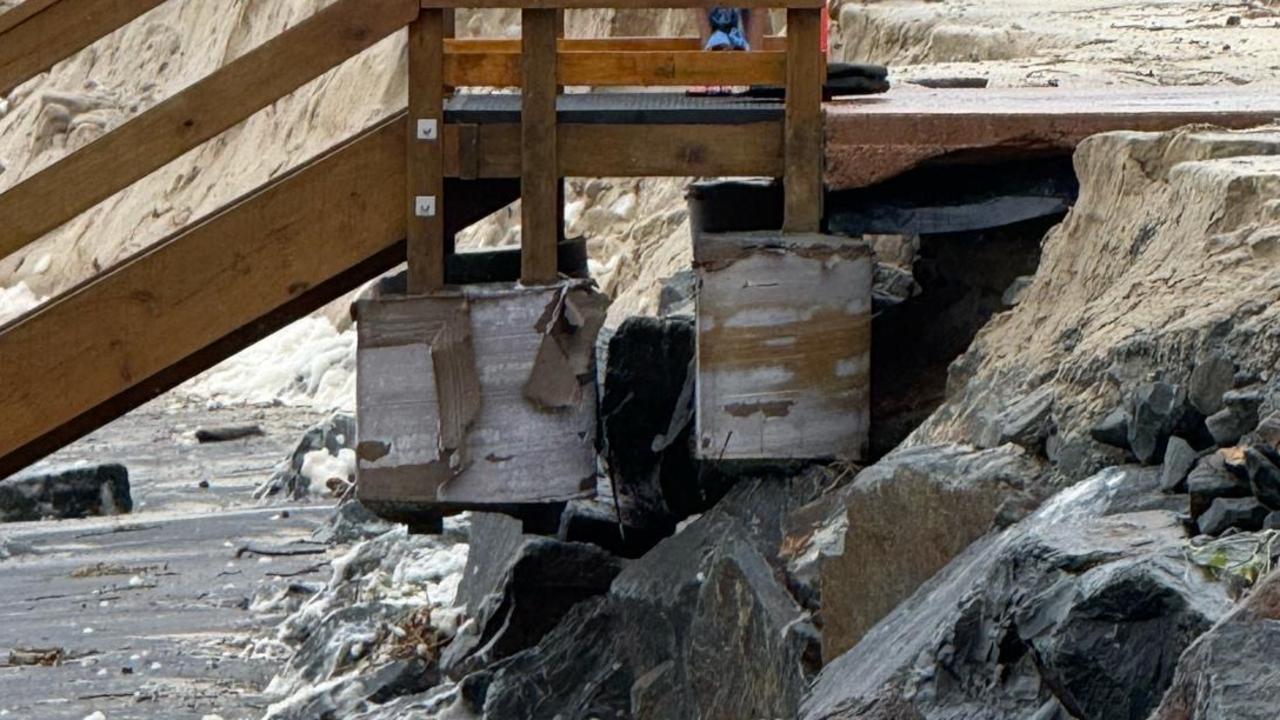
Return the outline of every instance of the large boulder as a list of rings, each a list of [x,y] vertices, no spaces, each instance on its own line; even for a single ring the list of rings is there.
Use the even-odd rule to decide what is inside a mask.
[[[456,600],[470,619],[445,650],[441,658],[442,669],[451,676],[459,676],[537,644],[575,604],[606,592],[625,562],[592,544],[563,542],[549,538],[523,535],[521,521],[502,515],[480,514],[472,516],[468,559]]]
[[[1243,603],[1195,641],[1181,657],[1172,685],[1151,720],[1274,720],[1280,707],[1280,614],[1280,570],[1263,579]]]
[[[614,535],[634,527],[634,535],[659,538],[670,534],[681,519],[710,506],[720,495],[708,497],[693,457],[690,435],[692,430],[695,331],[690,317],[657,318],[640,316],[626,319],[608,340],[600,410],[602,450],[622,518],[611,523]]]
[[[661,718],[675,720],[793,717],[816,664],[816,634],[807,617],[781,584],[773,559],[781,536],[779,519],[786,506],[786,490],[777,481],[749,481],[734,489],[719,505],[621,571],[606,595],[580,604],[535,647],[507,658],[484,673],[488,686],[483,708],[486,717],[539,719],[566,718]]]
[[[819,563],[820,587],[813,591],[820,596],[824,659],[830,660],[852,647],[875,624],[974,541],[985,534],[1007,514],[1031,511],[1046,492],[1046,486],[1038,481],[1044,465],[1025,449],[1012,444],[986,450],[952,445],[906,447],[860,472],[852,484],[837,493],[833,514],[816,526],[795,525],[789,545],[795,559],[790,570],[803,582],[805,558]]]
[[[1130,720],[1146,718],[1172,680],[1174,664],[1182,651],[1232,607],[1227,589],[1188,564],[1184,526],[1174,512],[1158,509],[1170,500],[1159,493],[1159,473],[1150,469],[1116,468],[1062,492],[1017,525],[980,539],[879,623],[853,649],[825,667],[803,705],[804,720],[970,720],[1067,720]]]
[[[130,514],[133,506],[127,468],[119,464],[104,464],[73,467],[28,473],[0,480],[0,522],[32,521],[50,518],[56,519],[79,518],[102,515]]]

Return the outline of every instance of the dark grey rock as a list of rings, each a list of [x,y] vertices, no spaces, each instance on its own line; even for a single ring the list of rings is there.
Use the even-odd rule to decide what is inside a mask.
[[[1178,437],[1174,437],[1169,440],[1164,458],[1161,477],[1161,487],[1166,492],[1180,492],[1185,491],[1185,480],[1198,459],[1199,455],[1186,441]]]
[[[1280,655],[1276,650],[1280,645],[1280,572],[1274,572],[1261,580],[1242,604],[1210,630],[1199,637],[1180,658],[1172,685],[1151,720],[1274,720],[1280,707]]]
[[[1187,488],[1190,499],[1190,510],[1193,518],[1198,519],[1217,498],[1229,498],[1248,497],[1253,493],[1247,478],[1243,478],[1227,469],[1225,461],[1221,453],[1214,453],[1200,459],[1187,478]]]
[[[1235,498],[1221,497],[1214,500],[1206,512],[1201,515],[1198,520],[1200,531],[1204,534],[1214,536],[1220,535],[1230,528],[1248,531],[1260,530],[1270,511],[1254,497],[1241,497]]]
[[[1262,382],[1262,376],[1254,371],[1245,369],[1236,373],[1233,384],[1233,388],[1242,388]]]
[[[352,499],[342,503],[336,508],[328,523],[318,528],[313,534],[313,541],[331,544],[348,544],[377,537],[392,529],[394,525],[378,517],[357,500]]]
[[[1046,465],[1026,449],[1012,444],[984,450],[954,445],[914,445],[897,450],[859,473],[851,485],[843,490],[838,514],[809,537],[831,547],[811,548],[820,566],[824,658],[830,660],[854,646],[867,631],[933,575],[997,523],[1008,524],[1010,512],[1033,510],[1050,492],[1042,476],[1049,472]],[[795,536],[790,544],[801,546],[807,539]]]
[[[1260,425],[1259,410],[1264,401],[1263,395],[1255,390],[1232,390],[1224,395],[1224,409],[1209,417],[1205,423],[1215,442],[1221,447],[1229,447],[1238,443],[1244,435],[1256,429]]]
[[[1245,452],[1245,461],[1250,482],[1254,495],[1264,504],[1274,510],[1280,510],[1280,469],[1261,447],[1250,447]]]
[[[523,535],[521,522],[505,516],[481,514],[473,515],[468,560],[456,601],[465,605],[473,622],[448,645],[440,660],[445,673],[458,677],[533,646],[578,603],[606,592],[625,562],[592,544],[562,542],[554,539]]]
[[[1150,464],[1162,459],[1169,438],[1185,413],[1185,393],[1180,386],[1163,382],[1156,382],[1141,387],[1134,393],[1129,411],[1128,442],[1130,449],[1141,463]]]
[[[878,624],[855,648],[826,666],[802,705],[803,720],[1007,720],[1046,719],[1129,720],[1146,718],[1159,702],[1183,650],[1232,606],[1226,587],[1191,569],[1185,558],[1185,535],[1175,514],[1165,511],[1127,512],[1159,498],[1157,474],[1117,467],[1051,498],[1039,511],[1008,530],[981,538]],[[1143,482],[1144,492],[1116,496],[1126,479]]]
[[[694,312],[694,303],[697,291],[697,280],[696,273],[692,270],[681,270],[663,281],[660,292],[658,314],[661,318],[676,315],[692,316]]]
[[[254,490],[254,497],[258,499],[278,498],[299,499],[310,494],[310,481],[301,473],[307,453],[323,449],[336,457],[342,449],[354,449],[356,442],[356,421],[354,416],[342,413],[336,413],[307,430],[288,459],[281,463],[270,478]]]
[[[1253,424],[1250,430],[1257,426],[1259,413],[1261,407],[1265,401],[1264,395],[1260,391],[1249,389],[1239,389],[1230,391],[1224,394],[1223,399],[1224,406],[1238,417],[1246,421],[1252,420]]]
[[[1224,408],[1222,395],[1232,389],[1234,385],[1236,367],[1229,357],[1220,352],[1212,352],[1195,366],[1188,383],[1188,400],[1202,415],[1209,416]]]
[[[1265,530],[1280,530],[1280,511],[1273,511],[1264,519],[1262,529]]]
[[[1255,428],[1257,424],[1256,417],[1252,422],[1247,418],[1242,418],[1229,409],[1224,409],[1206,419],[1205,423],[1209,432],[1219,447],[1230,447],[1239,443],[1243,435]]]
[[[1044,454],[1045,442],[1052,430],[1052,417],[1055,400],[1052,387],[1046,386],[1036,390],[1009,407],[998,417],[999,429],[999,444],[1014,443],[1038,454]]]
[[[127,468],[119,464],[103,464],[40,471],[14,476],[0,481],[0,522],[33,521],[48,518],[62,519],[131,513],[133,507]]]
[[[485,717],[533,720],[655,718],[677,720],[793,717],[816,662],[816,634],[805,613],[778,582],[778,572],[760,549],[773,541],[756,533],[737,511],[764,507],[749,496],[763,490],[770,496],[778,490],[755,482],[750,489],[733,491],[725,501],[624,569],[606,595],[579,604],[536,646],[493,665],[484,703]]]
[[[262,435],[263,431],[258,424],[239,424],[237,425],[229,425],[198,428],[195,432],[195,437],[198,442],[202,443],[225,442]]]
[[[1254,433],[1258,442],[1266,445],[1274,449],[1280,449],[1280,412],[1273,412],[1260,422]]]
[[[624,321],[608,342],[600,410],[602,449],[621,514],[622,533],[633,527],[632,537],[660,538],[670,534],[681,519],[711,506],[724,490],[705,487],[691,452],[695,332],[691,318],[632,317]],[[614,546],[622,545],[620,537]]]
[[[1128,438],[1130,419],[1129,413],[1123,409],[1117,408],[1108,415],[1090,430],[1090,436],[1099,443],[1126,450],[1129,448]]]

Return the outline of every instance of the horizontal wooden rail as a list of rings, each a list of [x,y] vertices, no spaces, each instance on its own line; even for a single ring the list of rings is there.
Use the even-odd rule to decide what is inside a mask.
[[[160,4],[165,0],[28,0],[0,17],[0,96],[6,95],[17,86],[128,23]]]
[[[244,55],[219,70],[5,192],[0,199],[0,259],[12,253],[197,146],[214,137],[413,21],[418,11],[416,0],[340,0]]]
[[[571,177],[781,176],[783,165],[783,129],[780,121],[734,125],[641,125],[563,124],[558,127],[559,175]],[[520,177],[520,125],[506,123],[485,125],[446,125],[444,133],[444,172],[446,176],[464,179]]]
[[[715,53],[693,50],[689,51],[646,51],[562,52],[558,54],[557,80],[563,86],[640,86],[747,85],[783,84],[786,76],[786,53],[777,51],[738,53]],[[484,53],[448,53],[445,58],[445,83],[451,86],[519,87],[521,83],[521,54],[514,52]]]
[[[698,51],[703,49],[701,39],[693,36],[668,37],[561,38],[557,46],[561,52],[647,51]],[[469,53],[519,53],[521,48],[520,38],[450,38],[445,40],[445,50],[446,54]],[[756,50],[786,51],[785,36],[765,36],[763,47]]]
[[[492,8],[515,9],[582,9],[609,8],[621,10],[700,8],[711,8],[724,6],[726,0],[422,0],[422,8],[470,8],[479,9]],[[827,0],[733,0],[732,7],[769,9],[776,8],[809,9],[826,9]]]

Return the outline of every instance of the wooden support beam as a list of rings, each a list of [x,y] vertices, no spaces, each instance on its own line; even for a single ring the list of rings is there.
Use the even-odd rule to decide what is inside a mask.
[[[76,53],[160,4],[165,0],[30,0],[0,16],[0,96],[6,95],[20,84]]]
[[[346,270],[371,259],[402,240],[406,231],[402,200],[404,185],[404,116],[385,123],[258,190],[198,224],[181,231],[0,329],[0,404],[6,415],[0,426],[0,476],[14,469],[14,459],[33,443],[136,386],[145,385],[165,369],[221,341],[275,309],[287,305]]]
[[[419,12],[415,0],[341,0],[105,135],[0,195],[0,258],[9,255],[195,147],[212,138],[407,24]],[[7,52],[0,37],[0,54]],[[63,0],[55,9],[70,4]]]
[[[445,259],[443,191],[444,183],[443,141],[444,59],[445,10],[428,8],[409,26],[408,45],[408,125],[406,134],[407,150],[408,286],[410,294],[425,294],[441,289],[445,283]]]
[[[823,191],[823,149],[822,90],[825,79],[825,60],[820,49],[820,25],[823,20],[822,11],[817,9],[788,9],[787,37],[784,192],[784,232],[817,232],[821,226]]]
[[[562,176],[579,177],[661,177],[777,176],[782,168],[782,134],[779,122],[736,125],[679,125],[617,126],[586,124],[561,126],[560,172]]]
[[[559,84],[570,86],[644,86],[649,87],[703,85],[781,85],[786,77],[786,54],[777,50],[743,53],[710,53],[698,50],[612,51],[573,51],[559,54],[557,76]],[[521,54],[513,52],[475,53],[464,52],[446,54],[446,80],[453,86],[518,87],[521,83]]]
[[[527,285],[547,284],[557,280],[557,241],[559,234],[556,227],[559,176],[558,169],[556,98],[557,23],[555,9],[527,9],[522,11],[522,81],[521,143],[522,247],[522,282]]]
[[[430,7],[531,9],[595,9],[606,7],[623,10],[676,9],[709,9],[723,5],[724,0],[422,0],[422,5],[425,9]],[[733,7],[768,9],[779,7],[779,0],[734,0]],[[787,0],[786,6],[793,8],[825,9],[827,0]]]
[[[557,128],[559,177],[702,177],[749,176],[781,177],[783,169],[783,133],[780,121],[734,125],[641,125],[563,124]],[[512,178],[521,177],[520,126],[513,124],[445,126],[445,175],[452,178]]]

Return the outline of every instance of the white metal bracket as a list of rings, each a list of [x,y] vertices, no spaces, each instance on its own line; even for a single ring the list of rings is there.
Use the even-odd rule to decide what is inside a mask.
[[[424,218],[434,217],[436,214],[436,196],[415,196],[415,213],[417,217]]]
[[[435,141],[438,137],[438,124],[436,119],[417,119],[417,139],[427,141]]]

